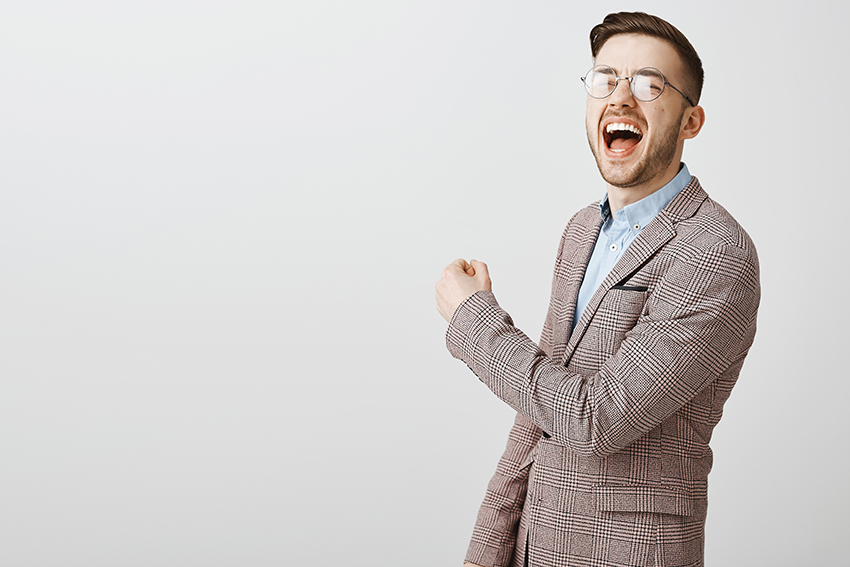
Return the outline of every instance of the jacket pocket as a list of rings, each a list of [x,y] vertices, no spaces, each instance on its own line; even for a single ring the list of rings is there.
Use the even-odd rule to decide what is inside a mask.
[[[621,285],[615,285],[610,288],[613,290],[634,291],[637,292],[647,292],[649,287],[645,286]]]
[[[694,499],[687,491],[668,487],[601,485],[595,485],[593,489],[597,510],[605,512],[641,512],[669,514],[683,516],[692,516],[694,512]]]

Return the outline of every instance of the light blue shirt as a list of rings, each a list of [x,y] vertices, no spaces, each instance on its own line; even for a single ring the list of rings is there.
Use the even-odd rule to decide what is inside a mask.
[[[579,292],[573,324],[574,328],[595,292],[630,245],[635,240],[642,230],[691,180],[691,176],[686,165],[682,163],[678,174],[665,186],[644,198],[623,208],[611,215],[607,194],[599,205],[603,224],[590,260],[587,267]]]

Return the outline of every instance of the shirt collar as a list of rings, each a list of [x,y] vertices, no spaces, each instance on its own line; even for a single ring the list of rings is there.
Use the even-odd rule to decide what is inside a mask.
[[[692,180],[686,164],[681,163],[679,171],[675,177],[662,188],[636,202],[626,206],[615,212],[617,221],[623,218],[628,226],[637,225],[642,229]],[[611,217],[610,205],[607,194],[599,205],[603,222],[607,224]]]

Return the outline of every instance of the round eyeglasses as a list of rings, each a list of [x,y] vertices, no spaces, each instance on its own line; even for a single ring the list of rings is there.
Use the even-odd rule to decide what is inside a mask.
[[[619,81],[624,79],[629,81],[630,89],[636,99],[645,102],[649,102],[658,98],[663,92],[667,85],[683,96],[691,106],[695,106],[692,100],[680,90],[666,80],[661,72],[655,68],[647,67],[638,70],[630,77],[619,77],[612,67],[605,65],[600,65],[592,68],[585,76],[581,78],[589,95],[594,98],[601,99],[606,98],[612,94],[616,88]]]

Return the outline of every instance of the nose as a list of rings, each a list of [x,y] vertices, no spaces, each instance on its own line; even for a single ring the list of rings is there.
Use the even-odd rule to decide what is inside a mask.
[[[616,86],[609,98],[609,106],[618,107],[634,105],[634,99],[631,90],[630,79],[627,77],[618,78]]]

